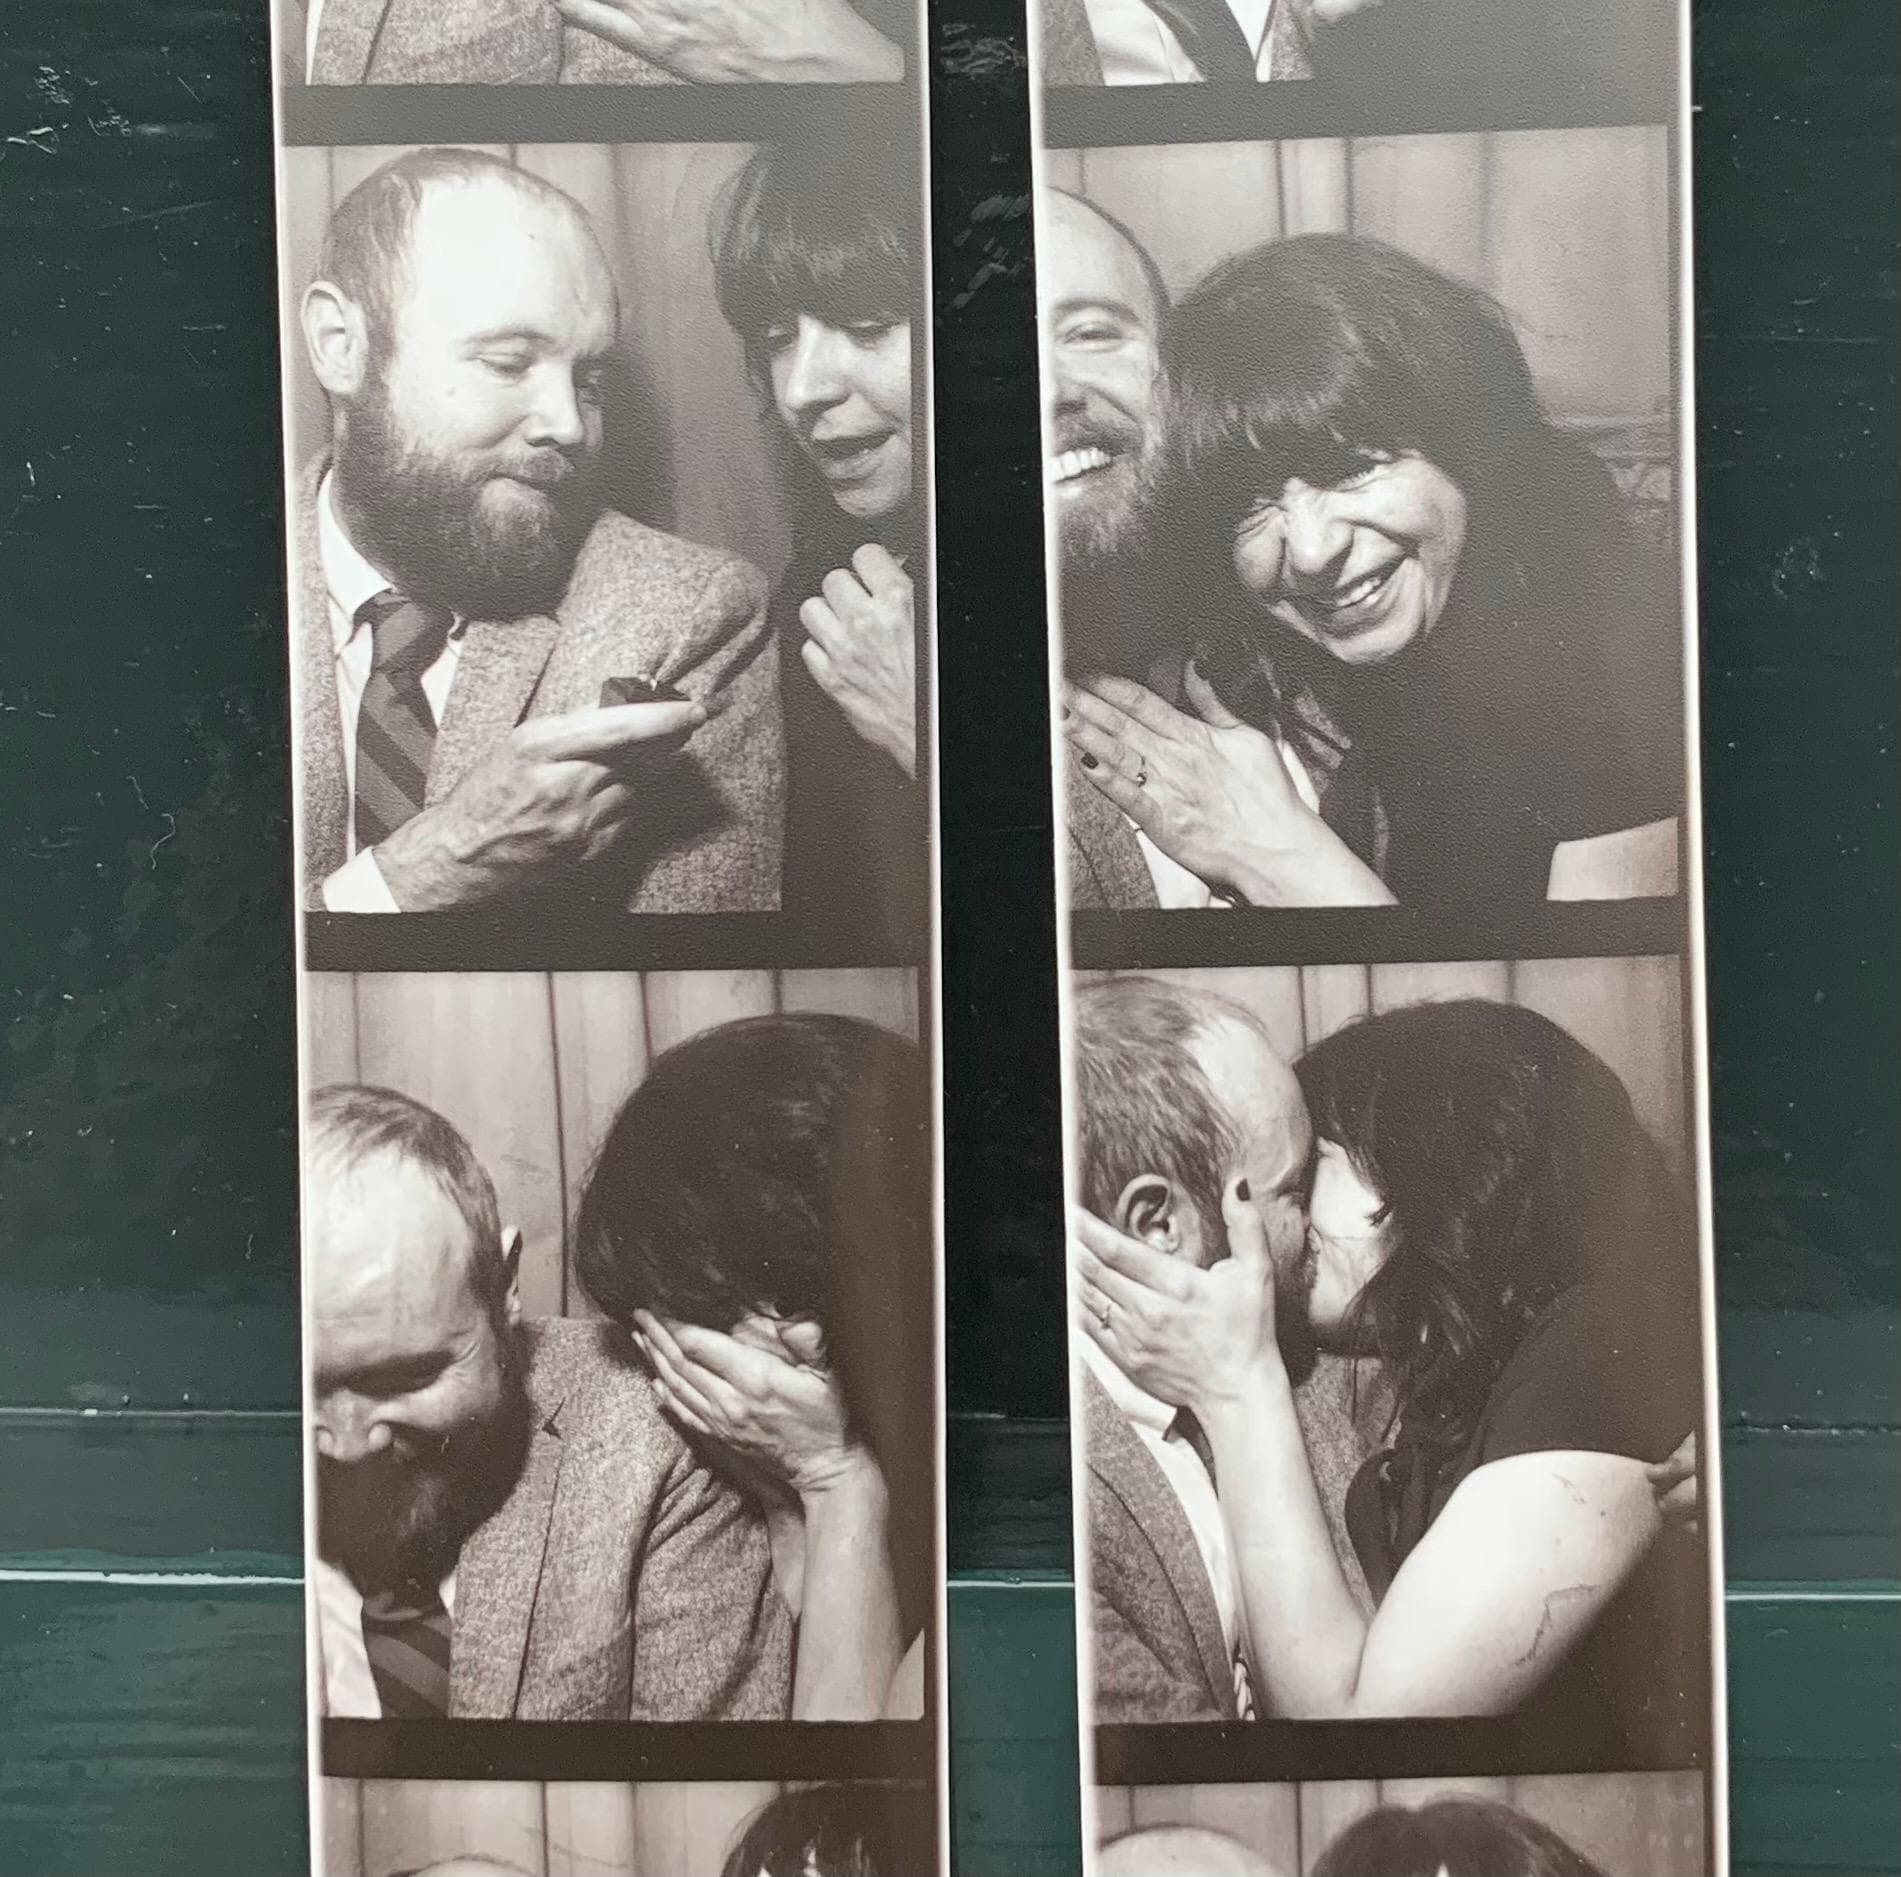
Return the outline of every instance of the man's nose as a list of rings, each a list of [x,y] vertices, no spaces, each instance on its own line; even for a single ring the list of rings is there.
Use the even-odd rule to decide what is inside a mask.
[[[1296,481],[1283,489],[1279,505],[1285,519],[1285,547],[1286,569],[1300,584],[1330,583],[1344,562],[1352,546],[1352,530],[1336,509],[1330,490],[1317,490]]]
[[[809,316],[801,319],[791,346],[781,395],[786,405],[794,414],[807,414],[842,401],[849,392],[842,366],[846,335]]]
[[[588,433],[588,413],[571,369],[550,360],[537,371],[534,382],[534,399],[527,426],[527,441],[538,446],[574,450],[584,442]]]
[[[392,1443],[392,1430],[382,1418],[375,1403],[354,1396],[327,1396],[318,1403],[315,1432],[317,1449],[320,1457],[346,1466],[384,1453]]]

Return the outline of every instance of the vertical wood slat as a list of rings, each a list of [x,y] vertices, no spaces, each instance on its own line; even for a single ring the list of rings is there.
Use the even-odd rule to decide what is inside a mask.
[[[532,973],[366,974],[358,978],[359,1056],[363,1079],[392,1086],[437,1110],[463,1133],[495,1184],[504,1223],[521,1229],[525,1243],[521,1266],[522,1308],[530,1316],[561,1312],[565,1205],[558,1128],[553,1036],[549,1021],[547,979]]]
[[[318,1837],[320,1877],[366,1877],[362,1852],[362,1798],[359,1781],[327,1777],[320,1782],[319,1804],[312,1826]]]
[[[1328,1846],[1354,1822],[1379,1806],[1379,1787],[1374,1780],[1310,1781],[1299,1786],[1300,1860],[1297,1867],[1300,1877],[1306,1877]]]
[[[314,1088],[333,1083],[349,1083],[361,1080],[355,978],[345,973],[307,973],[304,978],[304,1016],[303,1023],[304,1069],[307,1086]]]
[[[547,1877],[546,1842],[541,1786],[531,1783],[464,1780],[377,1780],[362,1782],[363,1852],[364,1877],[386,1877],[386,1873],[417,1868],[456,1857],[480,1856],[510,1864],[533,1877]]]
[[[765,1782],[645,1782],[635,1792],[635,1848],[634,1877],[688,1877],[688,1873],[718,1873],[727,1852],[748,1820],[779,1791],[778,1785]]]
[[[546,1829],[546,1865],[548,1877],[642,1877],[636,1862],[636,1789],[623,1783],[563,1783],[551,1783],[542,1788]]]

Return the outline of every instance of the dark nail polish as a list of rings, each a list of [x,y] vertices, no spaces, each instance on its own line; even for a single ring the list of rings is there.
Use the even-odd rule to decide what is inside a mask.
[[[1100,766],[1099,761],[1093,754],[1085,752],[1081,757],[1082,766],[1088,770],[1095,770]]]
[[[1243,1202],[1251,1201],[1251,1191],[1249,1183],[1245,1178],[1238,1181],[1235,1189],[1237,1199]]]

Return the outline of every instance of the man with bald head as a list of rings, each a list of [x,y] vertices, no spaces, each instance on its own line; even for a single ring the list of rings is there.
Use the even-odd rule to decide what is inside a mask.
[[[1221,1197],[1230,1182],[1243,1177],[1265,1227],[1270,1256],[1292,1288],[1306,1233],[1305,1202],[1313,1136],[1299,1084],[1250,1011],[1219,996],[1141,976],[1117,975],[1082,984],[1075,994],[1074,1065],[1081,1203],[1098,1217],[1171,1256],[1203,1269],[1228,1255]],[[1147,1394],[1088,1339],[1079,1337],[1084,1452],[1088,1474],[1095,1715],[1100,1722],[1251,1719],[1254,1709],[1240,1631],[1242,1606],[1206,1443],[1197,1423]]]
[[[1187,1824],[1146,1827],[1120,1836],[1102,1845],[1094,1864],[1095,1877],[1286,1877],[1253,1850],[1225,1833]]]
[[[329,447],[304,473],[294,499],[293,608],[304,861],[311,903],[341,912],[438,910],[490,902],[544,916],[580,898],[638,912],[770,910],[778,905],[783,811],[783,746],[762,576],[744,562],[657,532],[607,508],[603,487],[604,409],[618,344],[617,284],[585,214],[564,192],[495,157],[461,149],[418,149],[379,167],[338,204],[300,314],[308,359],[330,405]]]
[[[310,1327],[318,1550],[310,1592],[319,1645],[321,1712],[334,1718],[784,1719],[790,1699],[790,1622],[771,1585],[768,1547],[760,1520],[738,1493],[712,1477],[663,1415],[649,1383],[593,1319],[523,1319],[516,1276],[522,1235],[502,1221],[492,1183],[461,1136],[435,1112],[390,1089],[338,1084],[313,1096],[306,1139],[304,1256]]]

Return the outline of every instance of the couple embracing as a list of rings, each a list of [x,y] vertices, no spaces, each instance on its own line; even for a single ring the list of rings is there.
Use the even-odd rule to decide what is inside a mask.
[[[1614,1072],[1561,1028],[1529,1008],[1477,999],[1415,1004],[1350,1022],[1286,1065],[1250,1010],[1201,989],[1118,975],[1081,987],[1075,1025],[1082,1205],[1073,1222],[1089,1498],[1096,1715],[1100,1722],[1507,1715],[1608,1765],[1680,1764],[1704,1729],[1708,1586],[1695,1524],[1694,1436],[1702,1414],[1693,1243],[1676,1179]]]

